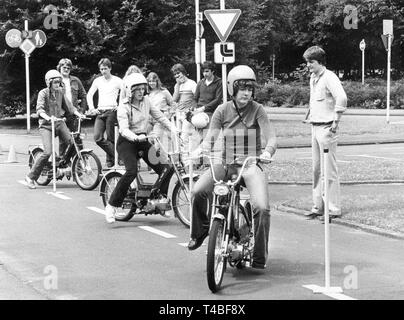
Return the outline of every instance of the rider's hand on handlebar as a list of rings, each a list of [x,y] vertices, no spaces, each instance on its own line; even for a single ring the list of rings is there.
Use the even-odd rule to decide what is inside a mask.
[[[137,142],[143,142],[147,140],[147,139],[146,135],[142,134],[141,134],[137,136]]]
[[[264,161],[265,162],[270,162],[272,161],[272,157],[270,152],[266,151],[264,151],[260,156],[260,160]]]

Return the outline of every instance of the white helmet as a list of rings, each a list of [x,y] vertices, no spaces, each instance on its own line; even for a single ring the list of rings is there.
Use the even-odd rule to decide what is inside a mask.
[[[230,96],[234,96],[237,92],[235,92],[234,87],[234,83],[239,80],[247,80],[256,81],[256,78],[255,73],[249,66],[243,65],[239,65],[230,70],[227,80],[228,87],[227,85],[228,91]]]
[[[139,73],[133,73],[124,78],[124,82],[125,88],[130,94],[132,86],[138,85],[142,84],[147,85],[147,81],[143,74]]]
[[[209,117],[205,112],[201,112],[192,116],[191,121],[195,128],[200,129],[202,129],[206,127],[209,123]]]
[[[55,78],[62,78],[62,75],[57,70],[53,69],[51,70],[49,70],[45,75],[45,81],[47,86],[49,86],[51,80]]]

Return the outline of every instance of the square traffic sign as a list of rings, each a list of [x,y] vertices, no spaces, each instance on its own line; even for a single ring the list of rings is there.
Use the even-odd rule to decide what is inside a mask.
[[[19,47],[24,53],[28,55],[31,54],[36,47],[32,41],[30,39],[26,38]]]

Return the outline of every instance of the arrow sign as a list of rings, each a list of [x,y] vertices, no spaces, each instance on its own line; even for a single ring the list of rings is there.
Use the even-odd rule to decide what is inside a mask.
[[[224,43],[227,39],[238,19],[241,13],[241,9],[227,9],[225,10],[205,10],[204,13],[207,19],[213,28],[219,38]]]

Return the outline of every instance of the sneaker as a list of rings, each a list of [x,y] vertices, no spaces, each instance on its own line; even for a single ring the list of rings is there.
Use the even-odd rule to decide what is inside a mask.
[[[34,180],[30,179],[27,175],[25,178],[25,180],[29,189],[36,189],[36,186]]]
[[[114,223],[115,221],[115,216],[117,209],[117,208],[112,206],[108,204],[105,209],[105,218],[107,223]]]

